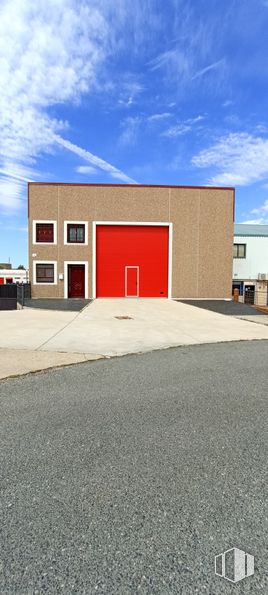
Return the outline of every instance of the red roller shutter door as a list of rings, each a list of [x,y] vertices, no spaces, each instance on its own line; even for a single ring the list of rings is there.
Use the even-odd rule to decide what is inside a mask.
[[[168,260],[169,226],[131,225],[97,225],[96,230],[96,297],[103,297],[168,297]]]

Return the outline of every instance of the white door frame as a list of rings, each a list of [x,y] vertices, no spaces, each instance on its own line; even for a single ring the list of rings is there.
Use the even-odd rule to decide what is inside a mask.
[[[88,299],[88,261],[71,261],[67,260],[69,261],[64,261],[64,298],[68,299],[68,265],[84,265],[85,275],[85,299]]]
[[[96,265],[96,229],[97,225],[118,225],[141,226],[165,226],[169,228],[168,256],[168,299],[171,299],[172,295],[172,255],[173,233],[173,224],[170,222],[159,222],[121,221],[93,221],[92,224],[92,298],[95,299],[96,297],[96,272],[97,274]]]
[[[136,265],[132,266],[126,265],[125,268],[125,297],[135,297],[139,297],[139,269],[140,267]],[[137,293],[135,296],[133,295],[128,295],[127,292],[127,280],[128,275],[127,270],[130,269],[136,269],[137,271]]]

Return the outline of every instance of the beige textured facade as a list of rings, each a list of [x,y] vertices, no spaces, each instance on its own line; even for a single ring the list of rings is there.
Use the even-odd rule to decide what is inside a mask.
[[[28,193],[29,215],[29,273],[32,286],[32,297],[62,298],[66,296],[64,274],[67,262],[87,262],[86,296],[94,298],[94,251],[93,222],[103,222],[172,223],[172,236],[169,246],[170,287],[169,298],[230,298],[232,285],[232,264],[234,193],[232,188],[109,185],[96,185],[29,183]],[[65,222],[87,222],[87,244],[67,245],[64,241]],[[54,244],[34,243],[35,226],[37,221],[56,222]],[[34,268],[38,262],[56,262],[56,276],[54,284],[36,283]]]

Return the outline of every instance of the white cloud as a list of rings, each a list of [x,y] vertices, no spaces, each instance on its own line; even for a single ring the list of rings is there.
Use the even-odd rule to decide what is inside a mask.
[[[172,126],[162,133],[162,136],[173,138],[186,134],[192,130],[195,125],[196,124],[204,119],[204,116],[198,115],[200,116],[198,116],[194,118],[190,118],[177,124],[173,126]]]
[[[20,206],[21,202],[21,196],[24,191],[25,187],[24,183],[18,180],[14,180],[11,178],[0,177],[0,205],[4,207],[4,212],[9,208],[13,210],[17,210]]]
[[[179,136],[183,135],[190,131],[191,131],[192,128],[191,125],[183,123],[182,123],[171,127],[167,130],[162,133],[162,136],[165,136],[171,138],[175,138]]]
[[[226,76],[225,59],[216,55],[220,51],[222,30],[219,31],[218,15],[216,10],[212,18],[200,18],[196,11],[195,3],[183,0],[173,0],[172,22],[167,23],[164,32],[164,40],[168,29],[169,33],[169,39],[172,44],[167,50],[165,40],[162,46],[166,49],[152,58],[147,64],[151,72],[157,72],[164,82],[168,82],[170,89],[176,89],[181,96],[189,92],[190,87],[199,85],[211,87],[214,93],[218,86],[218,79],[222,82],[222,78]],[[200,79],[212,69],[214,73],[212,87],[209,76],[206,81]],[[164,11],[161,15],[163,20]]]
[[[222,107],[226,108],[234,104],[235,103],[231,100],[226,100],[222,103]]]
[[[221,68],[225,66],[225,59],[221,59],[221,60],[215,62],[198,71],[192,76],[192,80],[194,80],[198,78],[204,76],[202,75],[206,74],[212,70],[213,70],[217,69],[221,67]]]
[[[222,137],[213,145],[209,148],[201,151],[198,155],[194,156],[192,160],[193,165],[202,168],[216,167],[220,171],[211,177],[208,181],[212,184],[227,185],[238,185],[245,186],[266,178],[268,175],[268,139],[258,137],[245,133],[232,133]]]
[[[159,113],[153,114],[147,117],[148,122],[155,122],[164,120],[171,117],[173,115],[169,112],[165,112],[163,113]]]
[[[54,140],[58,145],[83,158],[94,166],[104,171],[109,173],[113,178],[117,178],[127,183],[137,183],[121,171],[113,166],[109,163],[97,156],[67,140],[55,135]]]
[[[35,170],[28,167],[25,167],[18,164],[10,163],[6,162],[6,163],[5,167],[0,168],[0,173],[1,177],[3,176],[6,178],[10,178],[14,180],[19,180],[24,182],[33,181],[34,179],[37,175]]]
[[[93,0],[89,3],[76,0],[40,0],[24,2],[20,0],[3,0],[0,9],[0,131],[0,166],[2,170],[0,181],[0,203],[13,209],[19,208],[21,199],[26,196],[26,189],[22,179],[28,179],[28,170],[31,165],[31,178],[36,176],[34,169],[37,157],[43,153],[53,152],[59,143],[60,135],[68,129],[68,124],[52,116],[51,108],[62,103],[77,103],[83,93],[88,92],[96,85],[99,70],[105,59],[111,45],[111,33],[104,15],[98,7],[99,3]],[[99,167],[115,176],[117,171],[121,179],[124,174],[100,158],[92,156],[93,160],[99,161]],[[62,146],[74,152],[73,145],[62,139]],[[86,152],[81,149],[83,158],[88,161],[90,153],[85,158]],[[15,174],[19,167],[20,173]]]
[[[137,140],[141,125],[144,120],[143,116],[131,116],[124,119],[122,123],[122,128],[123,130],[120,136],[119,140],[119,144],[125,146],[130,145],[134,145]]]
[[[160,54],[155,58],[148,63],[151,71],[155,71],[164,67],[176,68],[180,73],[188,73],[190,65],[189,60],[185,54],[181,50],[177,49],[174,49],[167,51]]]
[[[258,216],[255,218],[253,218],[243,222],[243,223],[256,224],[268,224],[268,199],[266,199],[263,204],[258,207],[251,210],[250,214]]]
[[[260,207],[252,209],[251,212],[253,214],[267,214],[268,216],[268,199],[264,201],[264,202]]]
[[[121,108],[122,107],[128,108],[132,106],[136,103],[138,98],[144,90],[144,86],[137,81],[133,79],[130,75],[126,75],[126,80],[120,81],[120,90],[118,104]]]
[[[95,167],[91,166],[79,166],[74,170],[78,173],[79,173],[87,175],[92,175],[96,174],[98,170]]]
[[[268,224],[268,216],[267,218],[263,218],[251,219],[243,221],[240,223],[249,224],[260,225],[264,224]]]

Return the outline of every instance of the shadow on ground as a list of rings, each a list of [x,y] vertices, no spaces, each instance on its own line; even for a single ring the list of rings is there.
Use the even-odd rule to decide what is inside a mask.
[[[237,316],[251,316],[255,315],[257,316],[263,314],[257,310],[251,305],[238,302],[221,300],[175,300],[192,306],[193,306],[219,313],[226,315]]]

